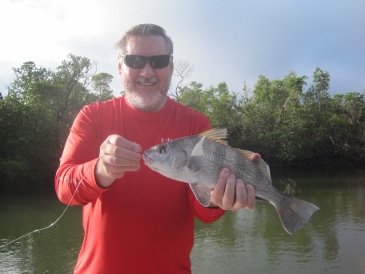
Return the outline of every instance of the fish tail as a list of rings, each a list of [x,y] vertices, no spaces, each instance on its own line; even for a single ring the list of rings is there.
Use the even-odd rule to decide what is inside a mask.
[[[276,207],[279,217],[285,230],[290,234],[291,234],[300,229],[304,226],[311,217],[313,213],[319,209],[318,207],[313,204],[297,198],[293,197],[287,197],[283,203]]]

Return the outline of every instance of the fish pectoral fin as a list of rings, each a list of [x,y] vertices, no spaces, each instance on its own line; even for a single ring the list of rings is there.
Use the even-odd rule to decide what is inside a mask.
[[[188,162],[187,166],[192,173],[196,173],[198,171],[203,169],[206,163],[206,159],[203,148],[204,137],[202,137],[194,147],[191,153],[191,155],[192,156],[188,157]]]
[[[195,145],[193,148],[192,152],[191,153],[192,156],[204,156],[203,144],[204,140],[205,137],[202,137]]]
[[[192,191],[194,195],[199,202],[202,206],[207,207],[210,205],[211,193],[211,188],[204,186],[200,184],[196,183],[197,184],[189,184]]]

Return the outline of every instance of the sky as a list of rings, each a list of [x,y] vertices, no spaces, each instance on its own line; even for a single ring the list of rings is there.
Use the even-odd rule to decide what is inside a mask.
[[[39,67],[54,69],[70,54],[86,57],[97,64],[97,72],[106,72],[114,76],[111,86],[116,97],[123,89],[117,70],[117,54],[114,45],[127,29],[141,23],[152,23],[162,26],[174,42],[174,59],[188,61],[193,68],[191,76],[185,80],[183,84],[195,81],[203,84],[203,89],[226,82],[230,91],[240,93],[245,83],[252,91],[261,74],[271,80],[281,80],[293,70],[298,76],[308,76],[306,90],[311,86],[313,73],[317,67],[329,73],[331,77],[329,94],[365,91],[365,0],[307,0],[303,1],[279,0],[132,0],[0,0],[0,92],[6,95],[7,88],[14,78],[13,68],[19,68],[24,62],[32,61]],[[173,78],[171,89],[175,89],[178,79]]]

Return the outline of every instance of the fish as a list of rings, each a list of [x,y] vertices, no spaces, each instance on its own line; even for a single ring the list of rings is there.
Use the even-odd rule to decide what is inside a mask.
[[[210,203],[212,190],[218,180],[219,174],[223,168],[228,168],[232,174],[241,179],[247,184],[251,184],[255,191],[256,199],[267,201],[275,207],[283,227],[287,233],[292,234],[302,228],[309,220],[314,212],[320,209],[316,205],[281,192],[273,186],[269,166],[262,158],[255,159],[256,152],[230,147],[227,141],[227,129],[212,129],[199,134],[180,138],[156,145],[145,151],[142,156],[145,164],[150,168],[166,177],[189,184],[191,189],[199,203],[204,207],[208,207]]]

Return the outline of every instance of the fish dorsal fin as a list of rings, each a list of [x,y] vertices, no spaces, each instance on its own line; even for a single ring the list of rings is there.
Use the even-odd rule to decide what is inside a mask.
[[[228,144],[226,140],[222,140],[227,138],[227,129],[211,129],[199,134],[199,136],[204,137],[208,139],[228,146]]]
[[[260,171],[268,178],[271,183],[272,181],[270,172],[270,168],[269,166],[264,160],[260,158],[259,160],[254,160],[255,156],[256,153],[246,150],[242,150],[234,148],[234,149],[249,160],[253,162]]]

